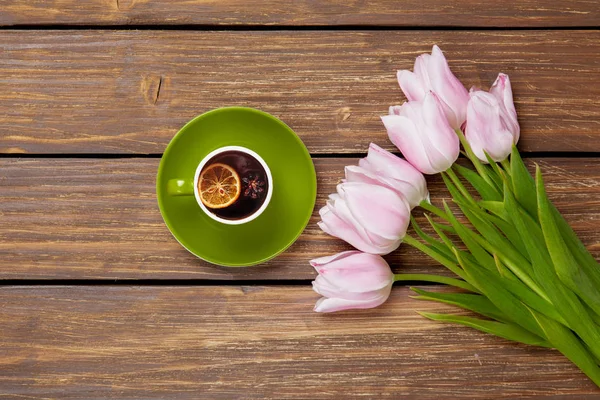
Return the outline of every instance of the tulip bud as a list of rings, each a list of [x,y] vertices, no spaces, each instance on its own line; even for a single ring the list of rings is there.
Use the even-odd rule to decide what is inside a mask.
[[[422,101],[412,101],[406,102],[401,106],[390,107],[390,115],[381,117],[386,128],[390,139],[400,150],[404,156],[416,169],[426,174],[435,174],[446,170],[451,167],[458,157],[460,149],[459,139],[454,130],[450,125],[443,112],[437,97],[433,92],[428,92]]]
[[[330,195],[328,203],[319,212],[322,220],[317,224],[324,232],[344,240],[359,250],[373,254],[388,254],[397,248],[405,235],[410,219],[410,209],[406,201],[394,191],[386,187],[360,182],[345,182],[337,186],[337,193]]]
[[[411,209],[415,207],[422,201],[428,199],[429,195],[427,189],[426,181],[423,175],[408,162],[383,149],[372,142],[369,148],[367,157],[359,160],[359,166],[347,166],[345,170],[346,180],[349,182],[362,182],[384,186],[393,190],[405,199]]]
[[[465,131],[465,135],[475,155],[484,162],[488,162],[484,152],[487,152],[494,161],[501,161],[507,158],[511,152],[513,144],[517,144],[520,134],[520,130],[513,101],[510,81],[507,75],[500,73],[489,93],[475,89],[471,89],[467,112],[467,121]]]
[[[314,310],[318,312],[331,312],[349,309],[361,309],[377,307],[386,301],[390,294],[394,279],[394,275],[385,260],[379,256],[355,251],[347,251],[335,255],[312,260],[310,263],[319,274],[313,283],[313,289],[323,297],[317,301]]]
[[[429,91],[433,91],[439,98],[445,115],[453,129],[460,129],[466,118],[466,110],[469,97],[467,91],[460,81],[454,76],[449,67],[446,59],[438,46],[434,45],[432,50],[432,54],[421,54],[415,61],[414,72],[407,70],[400,70],[397,75],[399,84],[402,90],[409,101],[422,101]]]

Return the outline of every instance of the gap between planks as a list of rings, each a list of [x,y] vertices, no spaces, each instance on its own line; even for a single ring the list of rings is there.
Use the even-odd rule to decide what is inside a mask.
[[[117,159],[142,158],[153,159],[162,158],[162,153],[139,154],[133,153],[129,154],[125,153],[64,153],[58,154],[50,153],[0,153],[0,159],[34,159],[38,158],[43,159]],[[600,158],[600,152],[582,152],[564,151],[532,152],[520,151],[522,158]],[[343,153],[318,153],[310,154],[311,158],[316,159],[320,159],[343,158],[350,159],[366,157],[367,153],[368,152]],[[393,152],[396,156],[403,157],[400,152]],[[462,154],[459,159],[466,159]]]
[[[21,24],[19,25],[8,25],[0,26],[0,30],[20,30],[24,31],[33,30],[58,30],[65,31],[70,30],[79,31],[83,30],[124,31],[132,30],[147,31],[196,31],[200,32],[209,31],[246,31],[250,32],[273,31],[382,31],[435,31],[439,32],[454,31],[546,31],[550,30],[555,31],[577,30],[584,31],[591,31],[600,29],[600,25],[596,26],[548,26],[518,27],[508,26],[504,27],[482,26],[459,26],[453,27],[434,25],[414,26],[370,25],[310,25],[304,26],[282,25],[216,25],[196,24],[174,25],[82,25],[47,24],[41,25]]]
[[[299,280],[288,279],[252,280],[229,280],[187,279],[131,279],[111,280],[89,279],[61,279],[55,280],[33,279],[7,279],[5,280],[0,280],[0,287],[13,286],[109,286],[113,287],[124,286],[203,286],[211,287],[226,286],[306,286],[311,285],[312,280],[303,279]],[[441,284],[414,280],[416,281],[399,281],[394,283],[394,287],[407,286],[447,286]]]

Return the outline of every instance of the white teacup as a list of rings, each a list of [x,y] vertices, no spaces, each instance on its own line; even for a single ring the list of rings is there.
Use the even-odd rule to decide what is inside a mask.
[[[181,196],[194,195],[197,203],[205,214],[214,220],[227,225],[240,225],[252,221],[262,214],[268,206],[272,196],[273,190],[273,181],[270,169],[265,161],[255,152],[247,148],[240,146],[226,146],[217,149],[205,156],[200,162],[195,171],[193,183],[182,179],[175,179],[169,180],[167,189],[168,195]],[[243,218],[237,219],[231,219],[223,218],[216,214],[204,205],[201,199],[198,186],[198,182],[201,174],[207,163],[221,154],[227,152],[235,151],[244,153],[257,161],[265,171],[267,183],[267,192],[264,200],[261,206],[251,214]],[[193,191],[191,190],[190,183],[193,185]]]

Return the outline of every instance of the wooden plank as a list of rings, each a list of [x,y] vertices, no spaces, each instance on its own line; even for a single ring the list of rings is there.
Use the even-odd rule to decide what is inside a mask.
[[[528,0],[501,2],[474,0],[405,0],[401,2],[389,0],[347,1],[332,0],[312,1],[308,0],[256,2],[237,0],[171,0],[167,2],[156,0],[137,1],[133,0],[89,0],[85,2],[74,0],[30,0],[26,2],[15,0],[0,0],[0,25],[62,24],[67,25],[175,25],[186,24],[215,25],[247,25],[338,26],[342,25],[375,26],[380,25],[400,27],[413,26],[427,26],[450,27],[454,26],[519,27],[598,26],[600,19],[600,9],[594,0],[566,0],[559,3],[551,3],[540,0]]]
[[[316,225],[318,218],[316,210],[303,235],[287,252],[261,267],[249,268],[226,268],[213,266],[197,259],[185,250],[173,239],[162,221],[155,199],[155,176],[159,159],[0,159],[0,279],[227,279],[311,279],[316,275],[308,263],[310,259],[350,249],[348,245],[321,232]],[[540,164],[544,170],[549,195],[596,257],[600,257],[600,159],[567,159],[530,159]],[[343,176],[343,165],[356,163],[356,159],[327,159],[314,159],[318,175],[318,191],[317,210],[324,205],[328,194],[335,191],[335,186]],[[407,246],[402,247],[387,258],[396,271],[419,273],[445,273],[445,269]],[[433,201],[439,203],[447,195],[438,176],[428,180]],[[423,216],[418,209],[414,215]]]
[[[307,286],[243,287],[3,287],[0,291],[0,318],[3,328],[0,334],[1,364],[0,384],[3,395],[12,398],[109,399],[231,399],[372,398],[409,396],[428,399],[491,398],[543,396],[565,399],[599,398],[600,390],[557,351],[516,344],[467,328],[433,322],[416,315],[415,310],[434,312],[454,312],[452,307],[409,299],[410,291],[405,287],[394,288],[388,302],[379,308],[326,316],[311,311],[318,296]]]
[[[600,86],[596,84],[600,71],[600,31],[417,31],[329,32],[309,31],[281,32],[85,31],[3,31],[0,42],[0,152],[59,153],[160,153],[181,126],[196,115],[213,108],[229,105],[242,105],[260,108],[283,119],[301,136],[312,153],[362,152],[372,140],[391,148],[378,116],[386,113],[389,105],[404,101],[394,76],[397,69],[411,68],[415,57],[437,43],[445,50],[453,69],[467,86],[489,87],[500,70],[511,75],[522,129],[521,148],[526,151],[600,151],[600,108],[596,107]]]

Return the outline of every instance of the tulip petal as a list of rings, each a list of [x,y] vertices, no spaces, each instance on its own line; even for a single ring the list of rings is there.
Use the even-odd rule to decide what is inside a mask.
[[[444,114],[438,97],[432,92],[428,92],[423,101],[404,103],[398,111],[399,115],[382,116],[382,120],[388,132],[390,139],[401,151],[406,159],[418,170],[423,173],[433,174],[447,170],[458,157],[460,149],[458,138]]]
[[[385,292],[381,292],[374,298],[367,300],[348,300],[337,298],[322,298],[318,300],[313,311],[320,312],[332,312],[350,309],[364,309],[377,307],[385,302],[389,296],[391,289],[391,288]]]
[[[501,161],[507,158],[511,151],[514,140],[514,136],[508,129],[509,126],[503,117],[503,108],[500,103],[501,101],[491,94],[483,91],[474,91],[470,93],[471,98],[468,105],[467,114],[466,137],[470,144],[475,155],[482,161],[488,163],[484,151],[488,153],[494,161]]]
[[[359,252],[352,254],[343,258],[315,268],[319,275],[315,281],[318,286],[350,293],[357,293],[378,290],[390,285],[393,281],[393,274],[389,266],[385,260],[379,256],[371,254]]]
[[[319,275],[312,283],[312,287],[315,292],[325,297],[345,299],[348,300],[368,300],[379,296],[378,292],[387,290],[387,283],[378,289],[370,290],[359,288],[355,290],[346,290],[333,285],[327,280],[323,276]],[[349,277],[345,278],[349,280]]]
[[[367,232],[373,232],[384,238],[391,239],[397,239],[405,236],[410,217],[410,210],[405,200],[393,191],[385,187],[360,183],[347,183],[342,186],[343,196],[347,206],[352,215],[361,226],[365,227]]]
[[[317,258],[309,261],[310,265],[314,267],[318,271],[318,267],[326,265],[334,261],[343,260],[350,257],[350,256],[364,254],[359,251],[354,250],[352,251],[346,251],[338,253],[334,255]]]
[[[404,236],[397,238],[392,239],[383,237],[376,234],[372,232],[368,232],[369,239],[373,244],[377,246],[377,253],[373,252],[369,252],[372,254],[382,255],[386,255],[396,250],[401,244]]]
[[[423,101],[422,115],[424,130],[430,134],[423,136],[424,145],[429,148],[430,159],[432,164],[437,171],[443,171],[451,167],[458,157],[460,150],[460,143],[458,137],[443,114],[438,97],[430,91]]]
[[[372,168],[367,168],[376,173],[381,173],[394,179],[412,183],[416,186],[420,186],[422,184],[426,186],[426,181],[422,174],[407,161],[387,151],[372,142],[369,147],[367,158],[359,160],[359,166],[361,161],[367,161]]]
[[[394,105],[396,106],[391,106],[390,105],[388,114],[391,115],[400,115],[400,111],[402,107],[403,106]]]
[[[345,169],[346,182],[359,182],[382,186],[395,191],[400,196],[408,203],[411,209],[415,207],[423,200],[427,197],[427,195],[423,196],[419,188],[412,185],[411,183],[383,176],[361,166],[347,166]]]
[[[331,212],[346,223],[365,243],[369,244],[371,243],[366,231],[365,227],[358,222],[354,217],[350,211],[344,199],[340,195],[340,199],[334,202],[328,202],[329,208]],[[353,243],[349,242],[349,243],[354,245]]]
[[[419,101],[424,97],[426,92],[418,76],[414,73],[410,71],[406,70],[401,70],[397,72],[397,77],[399,85],[406,97],[410,101]]]
[[[385,150],[373,143],[370,143],[367,157],[359,160],[359,166],[369,171],[378,176],[382,176],[389,182],[393,184],[393,188],[404,196],[410,205],[411,209],[417,206],[420,202],[428,197],[427,183],[422,173],[420,172],[407,161]]]
[[[414,65],[414,72],[420,81],[422,85],[424,89],[423,97],[425,95],[428,88],[431,88],[431,83],[429,74],[428,70],[432,55],[425,53],[416,57]],[[414,100],[420,100],[424,97],[419,98]]]
[[[513,135],[515,144],[518,142],[520,134],[520,127],[518,122],[516,110],[514,104],[511,84],[508,75],[500,73],[490,89],[490,93],[497,98],[502,108],[506,120],[509,125],[509,129]]]
[[[366,240],[350,225],[333,213],[330,208],[326,206],[320,210],[320,215],[322,220],[317,223],[321,230],[330,235],[341,239],[347,242],[356,248],[362,251],[374,254],[386,254],[384,249],[379,248]]]
[[[407,160],[416,168],[421,172],[427,174],[434,174],[439,172],[433,168],[420,139],[420,134],[415,124],[408,118],[404,116],[393,115],[381,116],[382,121],[386,128],[390,139],[399,149]]]
[[[316,304],[315,311],[322,312],[330,312],[353,308],[370,308],[382,304],[389,296],[394,280],[394,275],[386,261],[380,256],[354,251],[347,251],[334,255],[311,260],[311,264],[319,274],[316,279],[312,282],[313,290],[323,296]]]
[[[430,81],[430,89],[437,94],[443,104],[444,111],[451,126],[455,129],[459,129],[466,119],[466,109],[469,98],[467,90],[451,71],[444,55],[438,46],[434,44],[432,52],[431,58],[427,66],[427,70]]]
[[[371,184],[376,185],[381,185],[393,189],[391,182],[388,182],[385,178],[370,171],[360,166],[351,166],[345,166],[345,172],[346,182],[359,182]]]

